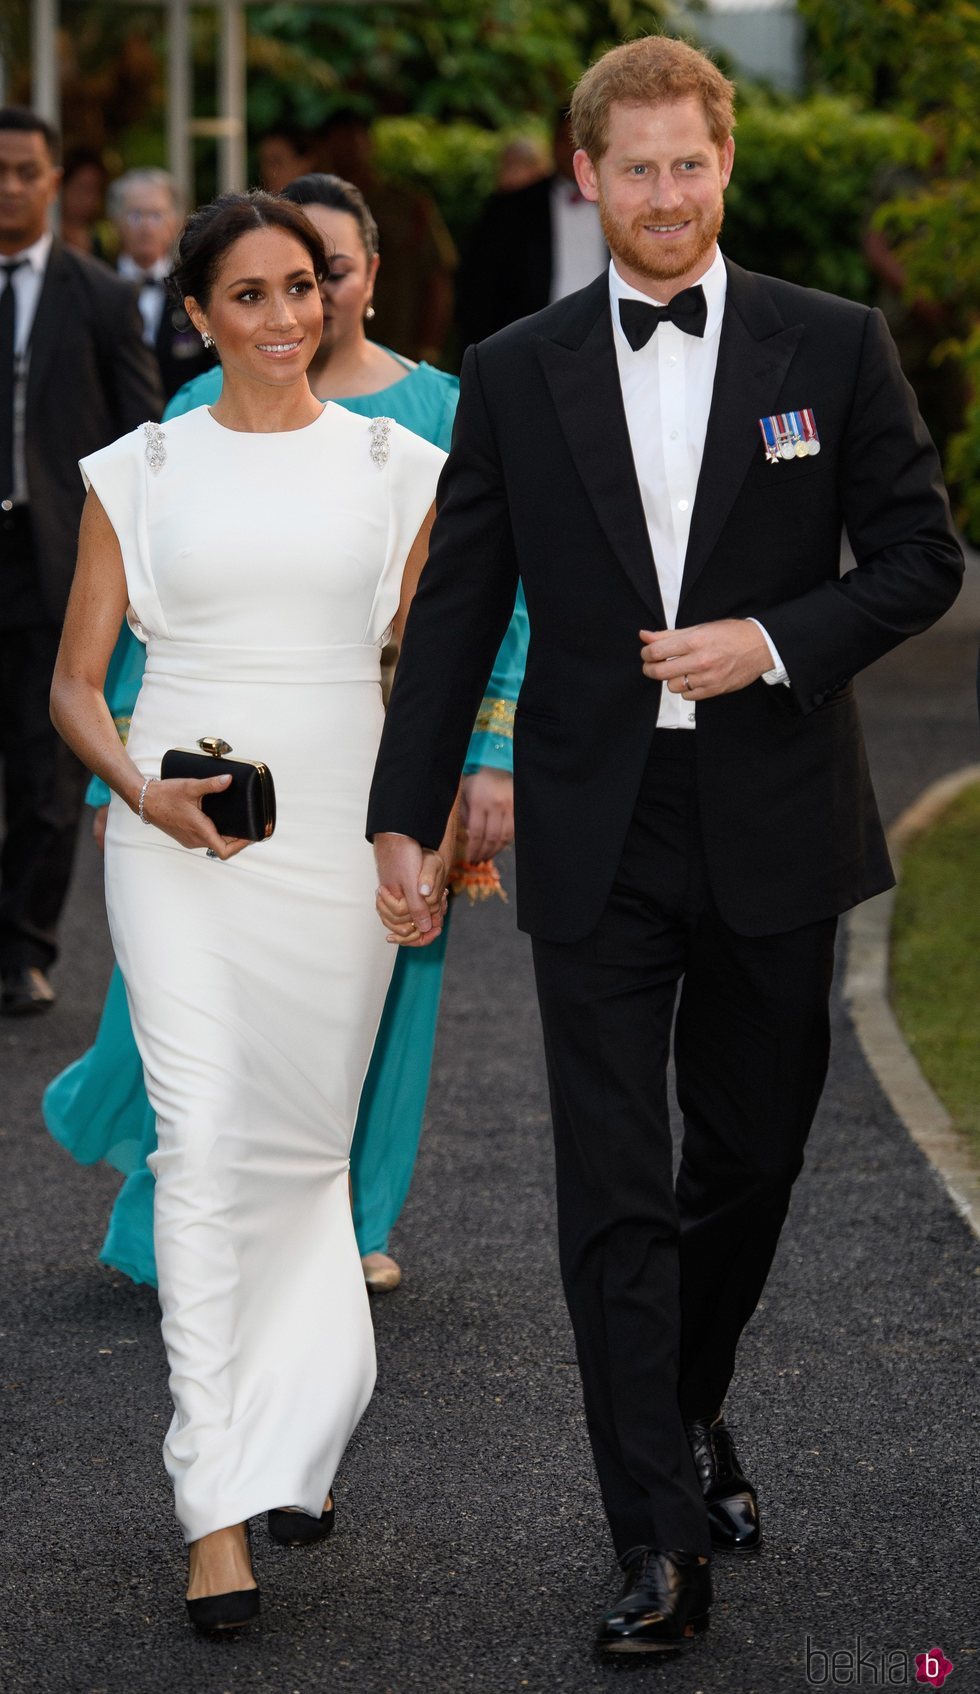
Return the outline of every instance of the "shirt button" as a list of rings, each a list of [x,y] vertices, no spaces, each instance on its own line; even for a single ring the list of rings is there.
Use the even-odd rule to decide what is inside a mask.
[[[679,439],[680,431],[675,429],[670,432],[669,440],[675,441]]]
[[[678,359],[677,355],[673,354],[669,355],[668,362],[671,366],[676,366]]]
[[[690,503],[685,499],[678,500],[678,510],[682,512],[687,512]]]

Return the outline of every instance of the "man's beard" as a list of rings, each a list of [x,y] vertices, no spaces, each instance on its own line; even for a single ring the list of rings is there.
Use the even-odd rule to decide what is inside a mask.
[[[658,249],[657,239],[645,235],[644,226],[652,224],[667,225],[685,220],[676,213],[662,216],[648,212],[627,222],[614,213],[600,192],[598,204],[603,235],[613,256],[634,272],[653,282],[669,281],[688,273],[710,252],[721,230],[724,216],[724,201],[720,196],[716,207],[708,211],[694,210],[689,214],[690,228],[679,242],[663,241]]]

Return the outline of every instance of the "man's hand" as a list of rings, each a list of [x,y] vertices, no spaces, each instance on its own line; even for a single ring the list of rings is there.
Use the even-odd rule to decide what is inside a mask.
[[[466,857],[475,864],[492,858],[514,840],[513,778],[509,773],[489,767],[483,767],[462,780],[460,802],[460,820],[466,832]]]
[[[670,692],[680,694],[687,700],[699,701],[743,689],[772,669],[773,659],[767,642],[758,625],[749,620],[726,619],[673,631],[640,630],[642,667],[645,677],[666,683]]]
[[[380,833],[373,838],[379,882],[375,909],[389,933],[389,941],[404,946],[422,947],[435,942],[442,930],[447,903],[445,888],[448,868],[439,854],[423,850],[418,842],[408,836]]]
[[[104,851],[104,846],[108,814],[108,804],[94,808],[92,824],[92,836],[100,851]]]

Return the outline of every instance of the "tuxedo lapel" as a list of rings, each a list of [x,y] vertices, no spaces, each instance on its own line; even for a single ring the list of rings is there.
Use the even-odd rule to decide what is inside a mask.
[[[729,276],[714,386],[684,568],[678,622],[682,622],[683,601],[711,555],[752,462],[761,447],[758,420],[778,410],[776,400],[804,329],[801,324],[787,326],[777,311],[761,279],[726,261]]]
[[[536,348],[570,452],[602,528],[627,575],[650,610],[653,627],[663,627],[664,614],[632,452],[613,341],[607,277],[605,273],[571,300],[569,315],[557,336],[537,339]]]
[[[61,325],[72,322],[68,307],[71,281],[70,266],[60,242],[56,238],[51,247],[33,322],[29,346],[28,385],[28,405],[32,403],[40,392],[57,343]]]

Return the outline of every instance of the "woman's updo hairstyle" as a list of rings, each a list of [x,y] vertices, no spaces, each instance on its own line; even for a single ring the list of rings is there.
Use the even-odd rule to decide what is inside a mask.
[[[360,190],[353,184],[335,175],[315,172],[301,176],[290,183],[283,189],[281,197],[298,206],[316,205],[350,214],[357,224],[369,265],[379,252],[379,240],[377,224]]]
[[[170,281],[179,298],[192,297],[206,310],[223,257],[236,241],[246,233],[263,228],[279,228],[295,238],[307,251],[318,283],[327,275],[329,264],[321,236],[297,205],[261,190],[252,190],[246,193],[225,193],[193,212],[186,221],[178,239]]]

